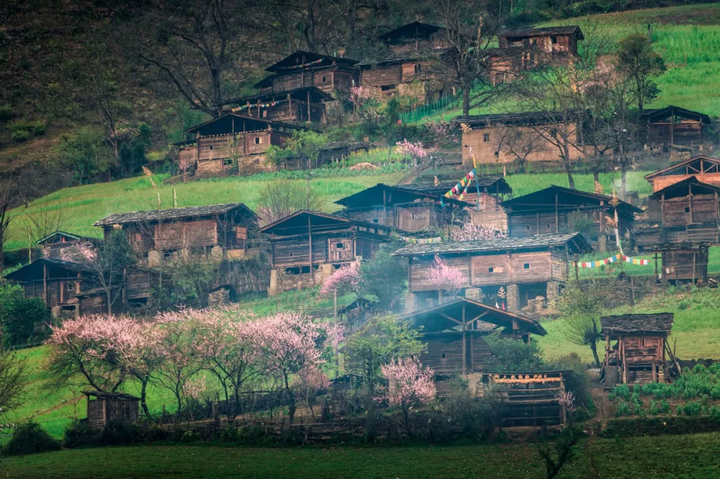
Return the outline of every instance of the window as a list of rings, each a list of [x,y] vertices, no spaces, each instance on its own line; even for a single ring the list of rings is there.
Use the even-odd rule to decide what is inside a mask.
[[[209,150],[213,150],[213,145],[210,145],[209,148]]]
[[[377,224],[378,222],[379,224],[379,220],[378,218],[374,218],[372,222]]]
[[[530,269],[530,263],[524,263],[523,266],[524,269]]]
[[[295,254],[291,252],[290,254],[289,252],[289,257],[293,257],[294,255]]]
[[[74,282],[66,282],[66,291],[72,292],[75,291],[76,287],[76,283]]]
[[[488,142],[490,141],[490,137],[489,133],[484,133],[483,136],[483,142]]]
[[[325,83],[326,82],[326,78],[324,75],[322,78],[322,83]]]
[[[689,207],[685,207],[685,213],[689,213],[690,212],[690,208]]]
[[[262,142],[262,138],[258,137],[255,137],[255,144],[261,144]]]
[[[223,160],[223,165],[228,166],[232,165],[233,161],[231,158],[227,158]]]
[[[415,64],[414,67],[414,72],[417,74],[421,73],[422,66],[419,64]]]
[[[446,353],[444,352],[443,351],[442,355],[441,355],[443,359],[446,358]]]
[[[390,85],[385,85],[381,86],[381,90],[383,91],[387,91],[394,90],[396,87],[396,85],[394,84]]]
[[[488,270],[489,273],[493,273],[494,272],[494,268],[493,267],[489,267]]]
[[[553,44],[557,44],[557,36],[554,36],[554,35],[550,37],[552,45]]]
[[[340,242],[336,243],[336,249],[344,249],[344,244]]]

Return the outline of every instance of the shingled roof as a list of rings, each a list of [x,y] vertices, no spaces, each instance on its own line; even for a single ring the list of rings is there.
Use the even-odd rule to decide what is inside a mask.
[[[628,333],[635,332],[646,332],[669,333],[672,329],[674,318],[674,313],[666,313],[642,314],[631,314],[601,317],[602,332],[624,332]]]
[[[117,224],[142,223],[177,220],[189,218],[214,216],[227,214],[235,210],[241,210],[246,214],[256,218],[255,213],[242,203],[232,203],[228,204],[223,204],[203,206],[197,206],[159,210],[141,211],[128,213],[114,214],[94,223],[94,226],[109,226]]]
[[[412,190],[432,194],[444,194],[452,188],[457,185],[458,181],[442,181],[437,184],[433,183],[422,183],[399,185],[396,187],[408,190]],[[475,180],[477,180],[477,185],[481,188],[494,188],[497,186],[499,193],[511,193],[512,189],[502,176],[477,176],[472,182],[469,192],[475,192]],[[494,189],[488,193],[496,193]]]
[[[649,198],[654,199],[661,199],[664,194],[665,199],[689,196],[691,190],[693,195],[702,194],[711,194],[720,193],[720,187],[701,182],[694,175],[685,179],[670,185],[652,194]]]
[[[529,209],[533,211],[546,209],[554,211],[556,193],[558,196],[560,210],[576,208],[579,205],[596,203],[599,207],[602,203],[611,209],[610,202],[613,198],[609,196],[554,185],[540,190],[502,202],[503,207],[508,208],[512,211],[525,210]],[[626,214],[632,218],[633,213],[642,213],[641,209],[631,204],[625,202],[621,200],[617,200],[618,204],[617,208],[618,212]]]
[[[561,112],[526,112],[476,115],[458,116],[453,119],[452,123],[456,125],[466,124],[471,127],[483,128],[495,125],[513,125],[517,126],[540,125],[545,125],[563,122],[566,114],[571,120],[578,115],[573,111],[569,111],[565,113]]]
[[[531,28],[511,30],[503,32],[498,36],[505,37],[527,37],[551,35],[569,35],[578,34],[578,39],[585,39],[579,26],[575,25],[568,25],[566,26],[557,26],[537,28]]]
[[[441,254],[486,253],[522,250],[541,250],[570,245],[572,253],[581,253],[593,251],[585,238],[579,233],[567,233],[565,234],[551,234],[520,238],[501,238],[489,240],[481,240],[458,242],[458,241],[424,244],[414,244],[408,245],[394,252],[394,256],[417,256]]]

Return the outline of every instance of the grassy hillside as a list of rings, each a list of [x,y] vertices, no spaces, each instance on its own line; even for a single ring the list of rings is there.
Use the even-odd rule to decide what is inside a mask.
[[[537,444],[515,443],[433,447],[428,446],[301,448],[251,448],[208,446],[152,446],[70,450],[6,459],[1,468],[11,478],[37,478],[42,477],[65,478],[83,477],[104,478],[192,477],[315,478],[433,478],[437,477],[472,478],[545,478],[545,466],[537,452]],[[693,435],[584,440],[575,448],[576,456],[562,471],[558,478],[610,477],[619,479],[644,477],[663,478],[705,478],[716,477],[720,461],[717,450],[720,445],[720,434],[697,434]]]

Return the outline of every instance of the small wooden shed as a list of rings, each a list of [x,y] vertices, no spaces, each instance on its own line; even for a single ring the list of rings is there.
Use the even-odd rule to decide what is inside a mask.
[[[720,159],[699,155],[681,162],[646,175],[645,178],[653,187],[654,192],[659,191],[673,184],[694,176],[703,183],[720,186]]]
[[[138,421],[139,417],[139,407],[140,399],[134,396],[123,393],[113,393],[94,391],[87,391],[83,393],[87,396],[87,419],[91,428],[96,429],[102,429],[110,420],[119,420],[130,424]]]
[[[633,314],[601,317],[602,333],[606,341],[606,352],[603,367],[606,388],[612,388],[616,383],[649,382],[669,381],[671,376],[679,372],[679,367],[667,342],[667,338],[671,331],[674,319],[673,313]]]
[[[710,124],[711,120],[708,115],[698,112],[671,105],[660,109],[650,109],[642,111],[640,118],[647,128],[647,141],[651,144],[671,146],[675,145],[688,146],[696,145],[702,142],[704,138],[704,126]]]

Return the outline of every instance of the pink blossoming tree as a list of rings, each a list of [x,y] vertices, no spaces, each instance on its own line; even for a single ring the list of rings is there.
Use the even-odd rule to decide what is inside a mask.
[[[419,164],[424,158],[428,156],[427,152],[420,141],[414,143],[410,142],[406,139],[401,142],[397,142],[395,150],[398,154],[403,155],[412,159],[415,164]]]
[[[449,266],[439,256],[435,256],[434,263],[432,267],[425,273],[426,278],[431,285],[438,289],[438,301],[441,301],[443,290],[448,295],[453,297],[457,295],[463,287],[464,279],[460,271]]]
[[[400,358],[395,361],[381,367],[382,374],[387,379],[387,386],[383,395],[376,399],[380,402],[387,402],[390,407],[397,408],[402,414],[404,424],[408,434],[412,434],[411,419],[410,414],[415,407],[429,404],[436,396],[436,388],[434,378],[434,372],[428,368],[424,368],[416,358]]]
[[[336,291],[338,296],[340,296],[351,293],[357,292],[360,283],[361,275],[360,268],[357,262],[353,262],[348,265],[343,265],[333,273],[330,277],[326,278],[320,290],[320,295],[329,295]]]

